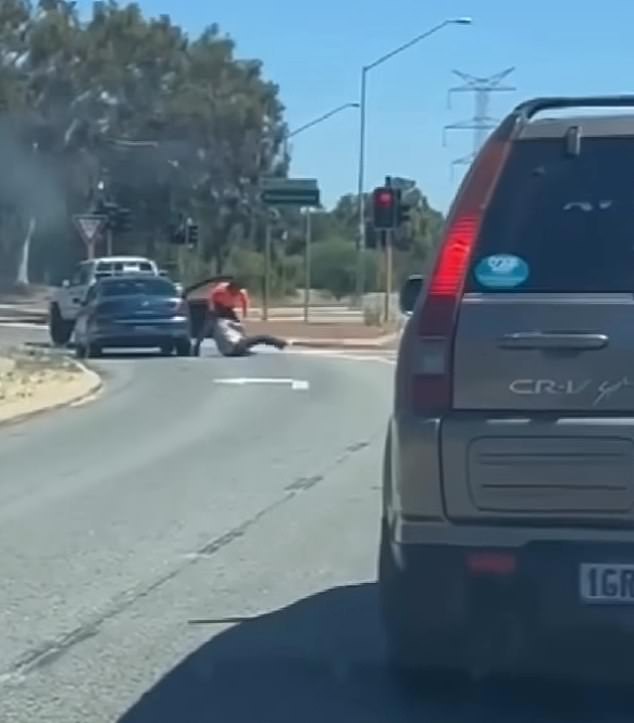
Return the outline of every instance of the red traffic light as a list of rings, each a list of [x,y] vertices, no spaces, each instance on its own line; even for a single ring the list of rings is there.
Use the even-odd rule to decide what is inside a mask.
[[[396,225],[396,205],[397,199],[395,189],[383,186],[374,189],[372,198],[373,202],[373,225],[375,229],[382,230],[394,229]]]
[[[387,207],[392,205],[394,201],[394,194],[390,191],[380,191],[376,193],[375,199],[377,204],[384,207]]]

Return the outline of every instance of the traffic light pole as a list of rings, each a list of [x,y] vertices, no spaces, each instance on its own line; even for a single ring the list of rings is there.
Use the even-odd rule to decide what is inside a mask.
[[[109,223],[106,232],[106,244],[107,248],[106,255],[111,257],[113,254],[113,232],[111,228]]]
[[[391,230],[385,232],[385,257],[386,261],[385,266],[385,289],[384,314],[385,324],[389,323],[390,319],[390,311],[392,291],[393,261],[393,233]]]
[[[387,242],[387,232],[381,229],[378,233],[378,243],[376,247],[376,289],[379,294],[383,286],[383,280],[384,270],[383,265],[385,250]]]

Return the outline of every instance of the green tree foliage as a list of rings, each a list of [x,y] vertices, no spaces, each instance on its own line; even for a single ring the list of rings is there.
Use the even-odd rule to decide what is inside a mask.
[[[313,265],[313,286],[331,291],[338,298],[354,293],[355,288],[357,264],[356,247],[359,214],[358,197],[352,194],[347,194],[340,198],[331,213],[313,215],[313,238],[317,241],[313,253],[316,259]],[[394,283],[399,284],[410,274],[426,269],[439,238],[443,222],[443,215],[431,207],[420,189],[415,188],[407,194],[407,201],[411,208],[411,222],[396,231],[394,238]],[[366,211],[366,240],[368,247],[365,257],[366,291],[374,291],[384,287],[384,249],[381,245],[380,238],[369,221],[370,195],[365,198]],[[292,247],[296,251],[299,247],[298,243]],[[296,231],[298,239],[302,236]]]
[[[285,122],[278,87],[265,78],[260,60],[240,58],[233,40],[213,24],[196,37],[189,37],[167,17],[146,18],[137,4],[120,4],[112,0],[96,4],[91,18],[82,23],[71,0],[0,0],[0,152],[10,173],[0,178],[0,281],[13,281],[29,250],[31,279],[56,282],[86,252],[72,222],[73,214],[91,211],[99,199],[116,201],[132,210],[133,231],[115,236],[115,252],[148,253],[189,280],[212,273],[236,272],[257,292],[262,288],[264,242],[267,211],[259,201],[259,182],[264,175],[286,175],[288,162],[284,149]],[[345,195],[331,211],[312,214],[314,285],[342,296],[353,291],[359,216],[356,195]],[[306,217],[297,209],[282,209],[273,231],[273,290],[281,295],[303,285]],[[401,239],[396,266],[398,275],[424,264],[438,235],[441,219],[418,190],[411,233]],[[200,228],[200,247],[188,253],[168,244],[170,225],[183,215],[195,218]],[[366,254],[368,290],[375,288],[381,253],[370,249]]]
[[[200,262],[213,262],[220,271],[229,257],[231,243],[237,238],[256,239],[260,212],[256,191],[260,175],[278,172],[284,128],[277,87],[263,78],[260,61],[237,59],[233,41],[213,26],[191,40],[166,17],[146,19],[136,4],[123,6],[111,1],[97,6],[89,22],[80,24],[73,1],[41,0],[33,5],[25,0],[0,0],[0,102],[5,120],[0,126],[0,148],[13,148],[12,164],[25,183],[0,184],[0,265],[9,277],[15,270],[29,218],[36,215],[38,222],[33,261],[38,276],[60,259],[80,256],[83,250],[69,222],[72,213],[89,211],[97,196],[99,180],[106,184],[102,193],[134,210],[135,232],[130,238],[118,239],[119,250],[142,250],[167,257],[166,235],[171,218],[180,212],[200,220],[202,235]]]

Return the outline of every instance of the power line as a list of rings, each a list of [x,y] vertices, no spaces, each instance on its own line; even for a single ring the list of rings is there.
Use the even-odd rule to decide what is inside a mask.
[[[455,93],[474,93],[475,99],[474,115],[470,119],[453,123],[445,126],[443,136],[443,144],[446,145],[446,132],[452,130],[471,130],[473,134],[473,151],[467,155],[452,161],[452,170],[457,165],[470,165],[480,148],[486,139],[488,132],[497,126],[498,120],[489,115],[490,95],[494,92],[507,92],[517,90],[514,86],[503,84],[503,81],[515,70],[513,66],[503,71],[487,77],[478,77],[454,69],[452,73],[463,81],[462,85],[450,88],[448,92],[448,106],[451,107],[451,100]]]

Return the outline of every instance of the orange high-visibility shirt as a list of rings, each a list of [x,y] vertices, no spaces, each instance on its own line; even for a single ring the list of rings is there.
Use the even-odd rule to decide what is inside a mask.
[[[237,306],[241,307],[243,318],[247,315],[249,304],[249,298],[245,288],[235,292],[230,291],[228,287],[228,282],[221,282],[214,287],[211,292],[209,298],[209,305],[212,310],[217,306],[222,306],[234,310]]]

